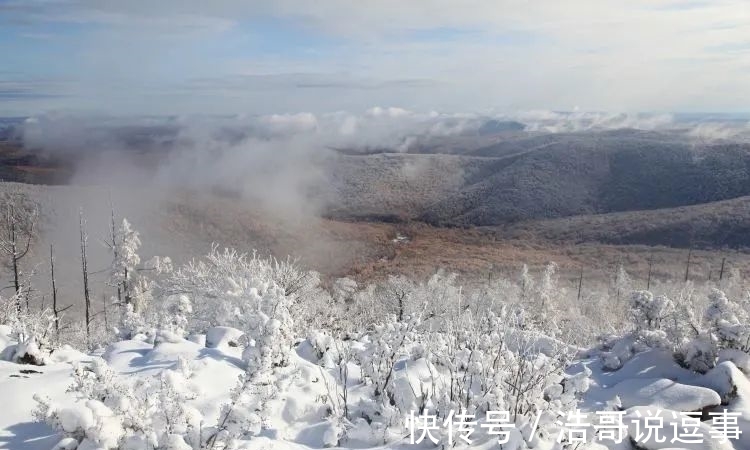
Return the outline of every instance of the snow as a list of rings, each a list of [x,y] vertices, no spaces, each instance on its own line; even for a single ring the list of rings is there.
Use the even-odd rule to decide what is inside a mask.
[[[750,382],[733,363],[725,361],[705,375],[696,375],[676,367],[659,351],[647,351],[634,356],[618,371],[607,371],[598,359],[587,359],[571,366],[572,375],[568,382],[585,391],[591,382],[591,388],[582,400],[582,405],[596,409],[615,398],[621,399],[631,436],[637,432],[630,420],[644,421],[636,415],[648,416],[659,409],[666,423],[662,431],[667,441],[641,443],[643,449],[683,448],[688,449],[718,449],[749,448],[745,437],[736,442],[722,444],[708,435],[708,425],[701,425],[700,433],[706,437],[704,445],[671,443],[672,412],[697,410],[719,404],[722,398],[728,401],[728,409],[749,411]],[[326,382],[335,383],[336,368],[322,368],[315,359],[310,341],[302,341],[291,355],[290,365],[275,370],[274,381],[279,390],[279,397],[269,400],[267,407],[266,428],[262,434],[242,443],[240,448],[257,449],[306,450],[312,448],[372,448],[379,434],[363,418],[354,418],[347,427],[346,440],[341,442],[342,424],[328,419],[330,404],[321,400],[327,392]],[[7,402],[15,406],[0,413],[0,448],[41,450],[74,448],[72,440],[62,440],[45,425],[33,420],[30,413],[36,404],[27,394],[33,391],[50,397],[59,404],[58,417],[64,430],[97,429],[97,439],[84,440],[78,448],[105,448],[122,434],[121,425],[109,407],[97,401],[76,402],[66,391],[71,382],[72,363],[91,359],[67,348],[58,358],[67,362],[54,362],[23,378],[9,376],[29,367],[7,362],[0,362],[0,389],[8,395]],[[186,363],[190,368],[186,379],[176,372],[169,374],[177,385],[190,384],[200,393],[186,404],[202,417],[207,428],[219,416],[221,404],[227,401],[229,393],[244,370],[240,355],[243,349],[234,347],[208,348],[187,340],[154,346],[143,341],[127,340],[111,344],[102,356],[116,373],[128,377],[151,378],[168,369],[177,369]],[[425,358],[400,358],[394,366],[393,391],[404,398],[413,398],[413,393],[430,387],[430,366]],[[351,376],[347,381],[352,406],[371,397],[371,386],[359,383],[359,375]],[[189,446],[180,435],[168,434],[160,440],[160,449],[189,450]],[[383,448],[402,450],[424,448],[397,439]],[[493,448],[492,439],[478,433],[474,448]],[[149,447],[137,439],[130,439],[123,449],[138,450]],[[663,373],[681,378],[682,382],[648,376]],[[525,448],[519,433],[518,439],[502,448]],[[739,422],[750,433],[744,413]],[[536,449],[550,448],[547,442],[539,441]],[[604,449],[601,444],[591,444],[587,449]],[[629,447],[608,446],[611,450]],[[356,374],[357,367],[353,365],[349,369]]]
[[[721,399],[718,393],[708,388],[681,384],[665,378],[656,379],[642,378],[635,378],[620,382],[611,389],[620,398],[624,409],[636,406],[650,406],[656,408],[686,412],[699,411],[707,407],[720,405]]]
[[[597,378],[598,383],[605,387],[610,387],[628,379],[635,378],[665,378],[689,384],[696,378],[695,373],[680,366],[674,361],[671,352],[659,349],[652,349],[637,354],[632,357],[618,370],[614,371],[599,371]]]
[[[15,341],[11,337],[13,331],[11,327],[7,325],[0,325],[0,354],[4,353],[4,350],[11,345],[15,345]]]
[[[153,345],[147,343],[143,341],[133,340],[128,340],[115,343],[107,347],[102,357],[109,365],[117,370],[125,373],[143,370],[143,363],[146,354],[153,349]]]
[[[215,327],[212,327],[206,331],[205,346],[209,348],[228,347],[238,347],[244,334],[243,332],[235,328],[222,326]]]
[[[184,440],[180,435],[171,434],[167,436],[167,437],[162,447],[165,450],[193,450],[191,446],[187,444]]]
[[[55,363],[45,366],[32,366],[20,365],[10,362],[0,361],[0,391],[4,407],[0,411],[0,448],[31,450],[48,450],[55,446],[60,437],[45,423],[36,422],[31,415],[32,410],[37,406],[33,394],[45,395],[65,401],[65,392],[71,381],[70,377],[72,366],[68,363]],[[29,369],[33,369],[34,373],[20,373]]]
[[[91,427],[95,424],[94,415],[93,411],[85,405],[77,404],[69,407],[60,409],[57,414],[61,425],[64,431],[72,433],[78,430],[84,430]]]
[[[59,348],[55,349],[48,357],[49,361],[53,363],[66,363],[83,360],[88,356],[83,353],[75,349],[68,345],[64,345]]]
[[[750,410],[750,382],[732,362],[726,361],[719,364],[701,378],[701,384],[714,390],[720,394],[724,403],[740,403],[738,409],[745,409]]]
[[[12,330],[0,328],[0,345],[25,354],[24,362],[45,362],[39,367],[0,361],[0,387],[10,408],[0,412],[0,447],[15,449],[67,449],[79,442],[77,450],[111,449],[142,450],[192,450],[200,447],[299,450],[340,447],[389,449],[434,448],[428,442],[412,447],[405,438],[404,420],[410,412],[439,414],[440,423],[465,409],[486,425],[488,411],[513,411],[511,440],[503,449],[561,450],[579,447],[554,442],[564,427],[558,420],[578,409],[587,413],[624,411],[629,435],[622,445],[590,443],[579,450],[631,450],[632,439],[645,449],[667,448],[750,449],[750,382],[743,372],[749,365],[739,304],[712,290],[708,318],[692,329],[662,330],[676,306],[669,298],[639,291],[631,304],[635,320],[624,335],[606,337],[596,348],[585,351],[563,340],[562,327],[546,323],[558,312],[552,304],[558,296],[554,264],[548,267],[540,284],[533,291],[535,305],[525,312],[510,305],[480,309],[461,306],[470,299],[451,275],[438,274],[422,285],[393,277],[384,298],[388,303],[386,311],[370,321],[377,299],[374,288],[362,290],[351,280],[336,281],[337,294],[322,297],[327,308],[341,307],[346,314],[335,327],[318,318],[299,319],[310,298],[290,296],[276,281],[280,276],[269,262],[215,249],[207,261],[187,265],[147,295],[139,290],[139,302],[152,301],[150,310],[125,309],[113,344],[87,355],[67,347],[46,346],[41,334],[15,332],[22,344],[11,341]],[[706,421],[697,425],[702,444],[679,443],[673,428],[680,412],[720,413],[725,408],[738,415],[738,425],[746,434],[727,444],[712,438]],[[665,440],[638,436],[658,410],[666,425],[658,429]],[[497,449],[496,438],[475,427],[471,449]],[[285,268],[281,274],[294,280],[300,274]],[[441,427],[435,434],[444,440],[448,432]],[[617,277],[625,284],[626,274]]]
[[[750,374],[750,355],[747,353],[739,350],[733,349],[722,349],[719,353],[718,358],[718,362],[721,363],[725,361],[730,361],[741,371],[746,375]]]
[[[78,442],[73,438],[64,438],[54,446],[52,450],[75,450],[78,446]]]
[[[743,431],[738,440],[737,448],[750,448],[750,381],[731,361],[723,361],[701,378],[701,384],[717,391],[722,396],[722,403],[726,405],[721,407],[733,412],[739,412],[738,424]]]
[[[11,359],[14,362],[20,362],[39,366],[40,365],[44,365],[46,357],[40,350],[35,338],[33,337],[23,342],[20,342],[16,345],[12,354]]]
[[[666,439],[662,442],[656,442],[656,438],[639,440],[637,448],[648,449],[678,448],[683,449],[750,449],[750,399],[750,381],[731,361],[721,363],[704,375],[692,372],[677,365],[669,352],[657,349],[652,349],[633,354],[620,369],[614,371],[606,367],[603,361],[605,354],[598,358],[592,357],[572,365],[569,369],[570,373],[581,373],[587,369],[591,372],[590,380],[591,386],[579,404],[580,409],[591,413],[610,409],[623,409],[627,412],[622,421],[628,426],[630,438],[636,437],[638,428],[644,432],[645,418],[659,414],[663,421],[659,436]],[[709,435],[710,421],[701,423],[699,433],[704,443],[691,444],[671,441],[675,437],[673,426],[679,419],[679,412],[722,412],[724,408],[731,412],[741,412],[738,423],[743,432],[738,439],[723,444]],[[630,445],[620,446],[606,441],[608,448],[615,450],[630,450]]]

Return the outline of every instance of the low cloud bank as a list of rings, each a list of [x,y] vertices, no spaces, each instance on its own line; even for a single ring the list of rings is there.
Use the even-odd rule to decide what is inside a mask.
[[[284,214],[307,214],[317,212],[321,205],[315,200],[319,191],[326,188],[330,167],[326,165],[336,150],[351,152],[386,151],[396,152],[429,151],[433,144],[460,138],[457,147],[475,138],[480,142],[503,139],[525,134],[590,132],[629,129],[670,133],[677,138],[700,143],[716,140],[750,141],[750,126],[747,118],[726,116],[678,116],[666,114],[629,114],[621,113],[530,111],[511,114],[417,112],[395,107],[375,107],[359,113],[339,112],[316,114],[306,112],[266,115],[144,117],[118,117],[48,114],[27,118],[16,129],[24,145],[78,161],[78,169],[73,183],[154,183],[159,187],[169,187],[223,191],[256,202]]]

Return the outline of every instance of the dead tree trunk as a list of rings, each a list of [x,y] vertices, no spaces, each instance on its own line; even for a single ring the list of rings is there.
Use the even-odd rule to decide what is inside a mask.
[[[81,259],[83,282],[85,309],[85,317],[87,337],[90,337],[91,306],[90,301],[90,296],[88,280],[87,255],[87,243],[88,237],[85,231],[84,225],[83,212],[81,211],[79,215],[80,244],[81,252]]]
[[[33,212],[28,217],[26,226],[21,226],[21,232],[26,234],[26,241],[23,250],[19,250],[19,218],[17,214],[16,209],[12,204],[8,204],[6,208],[6,228],[7,234],[5,238],[2,242],[2,249],[8,256],[10,260],[11,269],[13,273],[13,285],[15,292],[15,300],[18,313],[22,310],[21,297],[21,293],[22,285],[21,281],[20,264],[21,260],[28,254],[33,236],[34,218]]]
[[[723,278],[724,271],[725,267],[726,258],[725,256],[722,260],[720,272],[719,276],[719,280],[720,282]]]
[[[12,251],[11,255],[13,275],[14,279],[14,290],[17,296],[17,300],[18,311],[20,312],[21,309],[20,300],[18,297],[20,294],[20,286],[18,265],[17,250],[15,230],[15,224],[9,214],[9,239],[11,243],[11,247]]]
[[[55,320],[55,331],[58,338],[59,338],[59,324],[60,320],[58,307],[57,302],[57,292],[55,275],[54,256],[54,251],[53,246],[54,245],[50,244],[50,263],[51,283],[52,303],[52,307]]]
[[[582,293],[582,288],[584,269],[582,264],[580,271],[579,281],[578,286],[578,294],[577,298],[580,302],[581,299]]]
[[[685,277],[685,282],[689,281],[690,268],[692,252],[692,245],[689,250],[689,251],[686,264]]]
[[[103,305],[103,310],[104,320],[105,330],[109,330],[108,324],[107,307],[107,299],[105,294],[102,295]]]
[[[646,289],[650,291],[650,286],[652,275],[653,257],[653,253],[651,253],[649,257],[648,273],[647,280],[647,285]]]
[[[111,207],[111,241],[107,244],[111,247],[113,254],[113,263],[117,261],[118,257],[117,236],[115,221],[115,214],[114,207]],[[118,305],[122,305],[122,287],[120,283],[116,283],[116,290]]]

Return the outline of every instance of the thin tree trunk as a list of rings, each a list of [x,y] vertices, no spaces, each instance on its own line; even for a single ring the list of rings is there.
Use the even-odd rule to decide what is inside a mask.
[[[87,249],[87,236],[84,227],[83,211],[81,211],[79,215],[80,240],[81,252],[81,260],[83,280],[85,307],[85,316],[87,337],[90,337],[90,323],[91,319],[90,302],[90,296],[88,280],[87,255],[86,253]]]
[[[107,302],[106,295],[104,294],[102,295],[103,303],[103,312],[104,318],[105,330],[109,330],[108,324],[107,307]]]
[[[113,254],[113,262],[116,262],[118,258],[117,243],[117,235],[115,221],[115,213],[113,205],[111,208],[111,241],[110,245],[112,246]],[[122,305],[122,292],[120,283],[117,283],[116,289],[117,293],[118,305]]]
[[[692,245],[689,250],[689,251],[686,264],[685,277],[685,282],[689,281],[690,268],[692,252]]]
[[[52,304],[53,312],[55,320],[55,330],[58,339],[59,337],[59,319],[60,321],[59,312],[57,306],[57,292],[55,274],[53,245],[51,243],[50,248],[50,264],[51,278],[52,300]]]
[[[13,211],[13,207],[9,205],[7,211],[6,220],[8,231],[8,242],[10,246],[10,253],[14,284],[15,298],[17,310],[20,313],[22,309],[20,294],[20,282],[18,262],[18,254],[16,236],[16,228],[15,217]]]
[[[12,246],[13,251],[12,260],[12,265],[14,276],[14,286],[16,294],[20,294],[20,283],[18,263],[16,244],[14,240]],[[19,311],[20,309],[20,302],[19,304]]]
[[[653,252],[652,252],[649,257],[648,275],[647,278],[647,285],[646,289],[650,291],[650,286],[652,275],[653,256]]]
[[[726,257],[724,257],[723,259],[722,257],[721,270],[720,268],[719,280],[721,281],[723,278],[724,271],[725,267]]]
[[[18,247],[18,225],[14,207],[12,204],[8,204],[6,214],[7,237],[2,242],[2,249],[10,258],[10,262],[13,273],[13,286],[15,290],[15,299],[17,311],[21,312],[22,308],[21,297],[22,292],[21,272],[20,261],[28,254],[30,247],[34,231],[34,217],[30,216],[29,228],[20,230],[27,234],[26,238],[25,248],[21,251]],[[31,293],[27,292],[27,295]]]

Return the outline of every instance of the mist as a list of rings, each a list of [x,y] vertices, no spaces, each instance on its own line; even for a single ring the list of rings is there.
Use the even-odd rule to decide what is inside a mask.
[[[332,181],[337,171],[337,160],[342,154],[397,153],[461,153],[472,149],[521,136],[567,133],[595,133],[622,129],[661,133],[671,139],[701,144],[717,141],[750,142],[750,121],[745,117],[699,115],[683,116],[669,114],[526,111],[514,113],[465,113],[417,112],[395,107],[374,107],[358,113],[341,111],[319,114],[306,112],[265,115],[197,116],[97,116],[58,113],[42,114],[27,118],[17,126],[16,134],[27,149],[65,161],[74,169],[67,184],[95,186],[105,189],[127,192],[133,189],[150,192],[148,196],[139,195],[134,203],[159,205],[174,195],[190,193],[221,196],[285,222],[300,223],[320,216],[339,200]],[[418,177],[422,161],[406,160],[401,163],[404,177]]]
[[[60,288],[72,298],[79,294],[78,215],[83,213],[90,238],[90,263],[97,273],[105,273],[111,259],[105,244],[113,210],[118,222],[125,216],[142,234],[144,260],[156,255],[169,256],[179,263],[205,252],[214,244],[283,257],[292,253],[314,268],[336,274],[356,261],[364,248],[356,241],[333,236],[322,221],[345,200],[341,196],[341,159],[380,153],[404,156],[390,161],[396,177],[388,189],[410,191],[410,183],[428,175],[435,165],[434,152],[455,154],[514,137],[566,133],[595,133],[616,130],[641,130],[700,145],[719,141],[750,142],[750,127],[746,118],[655,114],[531,111],[510,114],[417,112],[395,107],[376,107],[357,113],[343,111],[317,114],[307,112],[264,115],[200,116],[100,116],[54,113],[31,116],[16,125],[15,136],[26,149],[61,160],[73,167],[67,185],[46,190],[33,186],[16,186],[40,199],[43,218],[42,235],[27,266],[36,272],[39,283],[46,283],[49,245],[55,245],[62,279],[74,281]],[[441,181],[448,186],[460,185],[467,174],[458,166]],[[95,273],[95,294],[109,295],[103,278]],[[376,205],[378,197],[372,192],[360,197]]]

